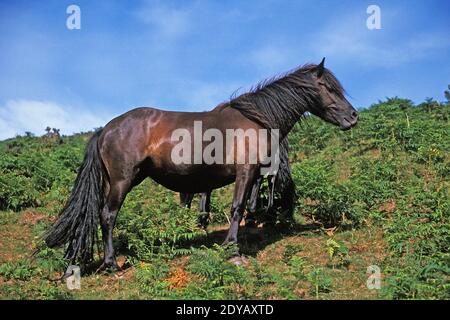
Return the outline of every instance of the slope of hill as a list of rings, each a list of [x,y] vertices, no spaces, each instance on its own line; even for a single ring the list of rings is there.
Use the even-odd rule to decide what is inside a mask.
[[[314,299],[435,299],[450,298],[450,221],[449,196],[450,106],[429,101],[415,107],[407,100],[394,98],[374,105],[360,113],[359,125],[351,131],[343,132],[310,116],[290,134],[292,169],[299,197],[294,222],[289,226],[281,224],[241,232],[242,251],[249,257],[244,265],[237,266],[227,261],[229,250],[216,245],[224,239],[231,196],[231,186],[213,194],[212,224],[206,233],[196,227],[197,210],[179,209],[175,194],[148,180],[130,193],[120,213],[115,231],[115,239],[124,271],[115,275],[87,275],[82,278],[82,290],[69,292],[63,284],[53,281],[65,266],[61,251],[44,248],[39,237],[55,218],[68,196],[83,154],[88,135],[82,134],[63,138],[63,143],[53,138],[19,137],[0,143],[0,277],[0,298],[134,298],[245,299],[249,298]],[[368,269],[381,271],[381,288],[371,290],[367,287]],[[43,248],[35,257],[30,254],[37,248]]]

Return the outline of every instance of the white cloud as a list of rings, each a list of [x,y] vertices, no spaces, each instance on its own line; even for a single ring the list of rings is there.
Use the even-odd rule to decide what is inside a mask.
[[[44,134],[47,126],[60,129],[62,134],[70,134],[82,131],[87,131],[105,125],[108,118],[107,116],[94,114],[89,111],[67,106],[62,106],[56,103],[31,100],[8,100],[4,106],[0,106],[0,140],[2,140],[13,137],[18,134],[23,134],[27,131],[40,135]]]

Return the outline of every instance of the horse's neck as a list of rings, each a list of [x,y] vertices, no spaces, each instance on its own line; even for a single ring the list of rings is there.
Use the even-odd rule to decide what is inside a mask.
[[[297,122],[301,121],[303,117],[306,110],[294,110],[287,108],[286,112],[279,115],[279,123],[280,139],[284,139],[289,133],[293,128]]]
[[[305,92],[306,90],[304,92],[297,95],[294,95],[282,102],[278,102],[276,107],[274,107],[266,113],[272,120],[277,128],[280,130],[280,138],[286,137],[291,130],[292,130],[296,123],[300,121],[308,110],[310,105],[317,101],[317,96],[311,93]]]

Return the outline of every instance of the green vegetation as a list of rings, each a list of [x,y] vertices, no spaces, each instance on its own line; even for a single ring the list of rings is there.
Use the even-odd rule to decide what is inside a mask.
[[[0,142],[0,298],[67,299],[93,298],[230,299],[342,299],[450,299],[450,210],[449,206],[450,142],[450,104],[442,104],[429,100],[415,107],[409,100],[392,98],[361,111],[358,126],[346,133],[311,116],[290,133],[292,170],[299,197],[293,223],[290,227],[271,226],[251,232],[241,231],[242,250],[248,257],[240,266],[229,262],[233,248],[218,246],[225,236],[232,186],[213,194],[212,224],[206,232],[196,226],[196,204],[191,210],[179,208],[177,195],[147,180],[129,194],[119,216],[115,233],[115,243],[125,270],[115,276],[93,274],[83,277],[81,291],[68,291],[62,283],[54,281],[65,266],[61,251],[44,248],[39,237],[55,218],[68,196],[82,158],[88,134],[60,138],[51,136],[35,137],[28,135]],[[368,276],[366,270],[369,265],[378,265],[382,273],[382,290],[368,290],[365,285]],[[33,256],[36,248],[43,249]]]

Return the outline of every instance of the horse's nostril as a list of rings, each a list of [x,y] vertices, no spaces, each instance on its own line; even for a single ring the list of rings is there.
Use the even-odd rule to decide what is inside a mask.
[[[357,118],[357,116],[358,116],[356,111],[353,111],[351,115],[353,116],[351,117]]]

